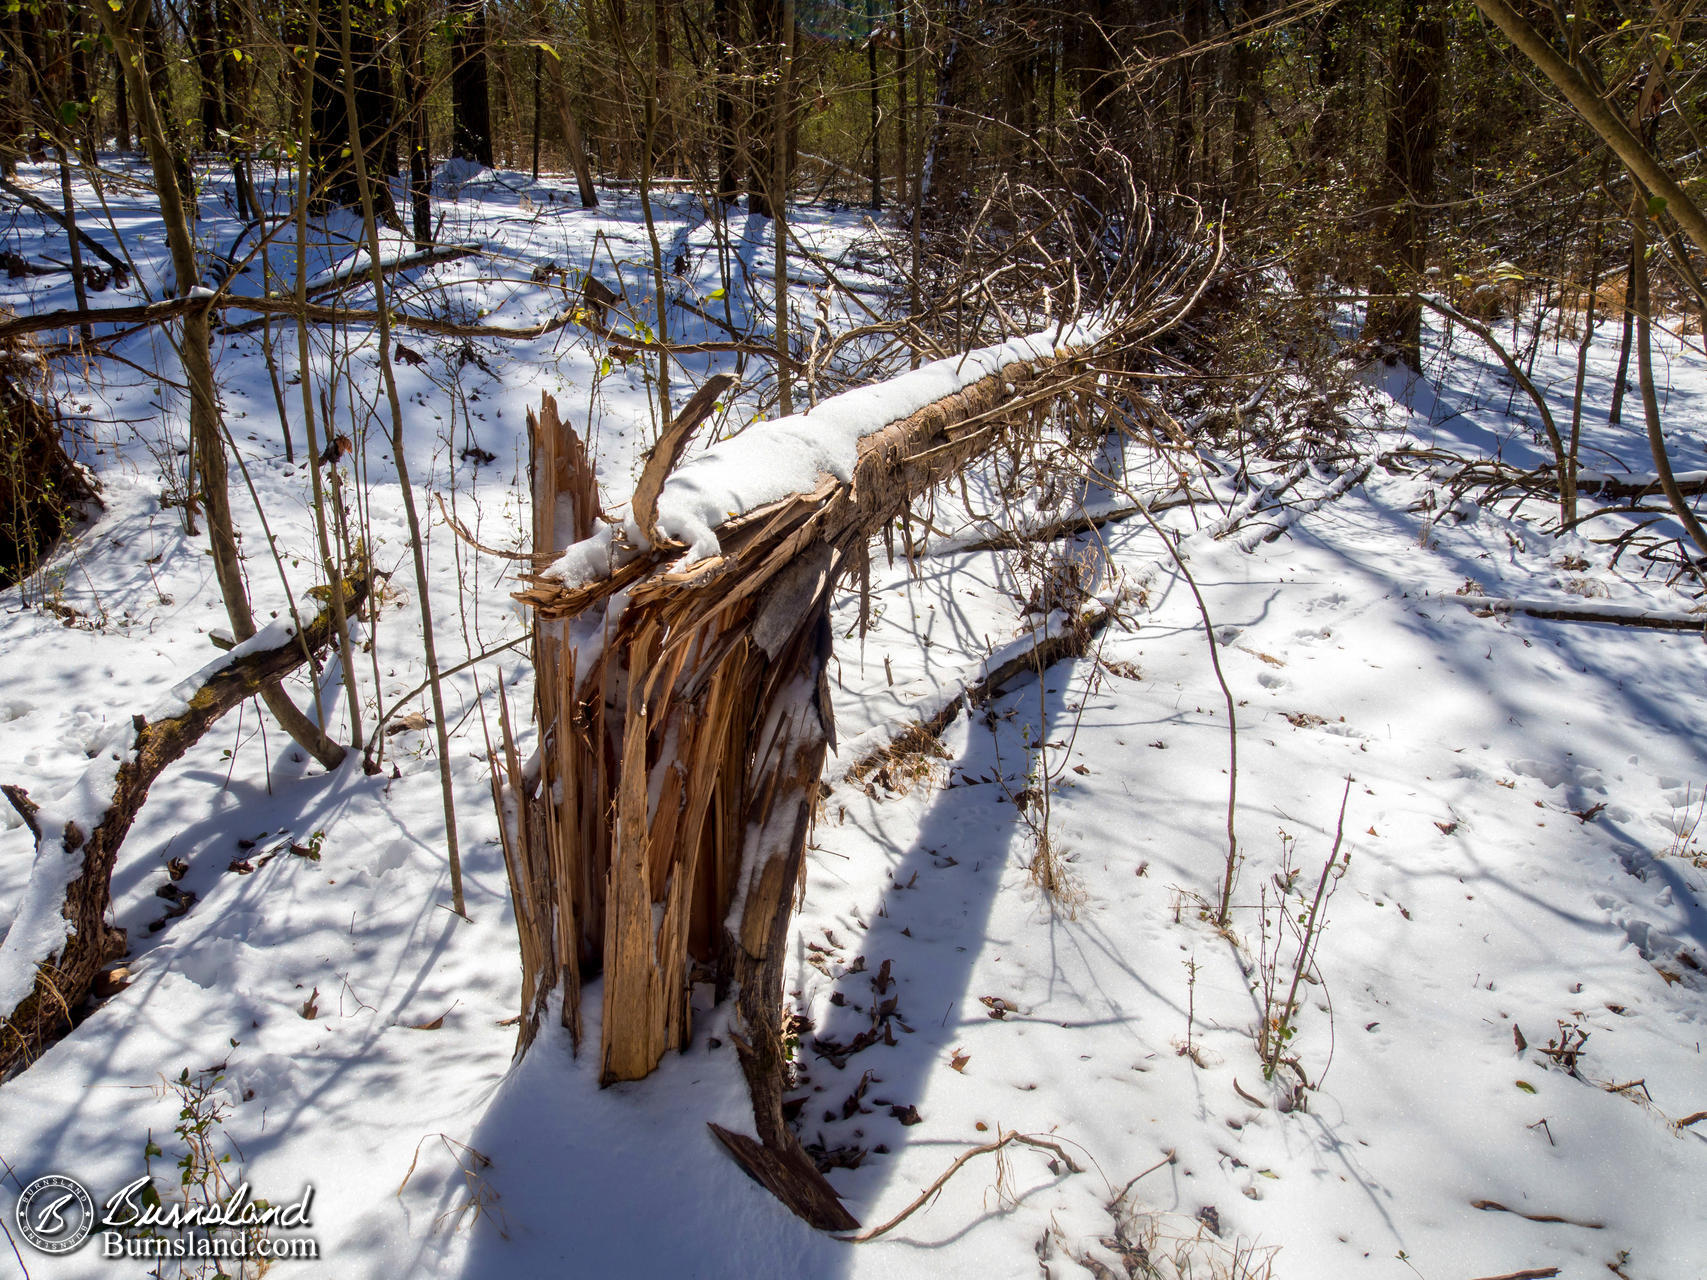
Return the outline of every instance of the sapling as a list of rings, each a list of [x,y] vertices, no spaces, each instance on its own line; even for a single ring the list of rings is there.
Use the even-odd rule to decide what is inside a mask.
[[[1193,1043],[1193,1034],[1195,1014],[1195,988],[1199,967],[1194,954],[1184,963],[1188,980],[1188,1016],[1186,1040],[1183,1052],[1195,1062],[1196,1058]]]
[[[408,529],[422,628],[422,647],[431,693],[443,806],[453,913],[466,918],[447,729],[431,606],[424,542],[405,454],[402,411],[391,355],[391,338],[375,203],[359,124],[360,114],[354,88],[354,63],[351,48],[351,12],[348,0],[342,0],[339,9],[340,54],[344,71],[344,98],[350,130],[349,136],[377,310],[378,357],[386,399],[390,409],[392,451]]]
[[[1274,957],[1267,956],[1265,939],[1265,995],[1263,1020],[1259,1035],[1259,1047],[1265,1078],[1272,1079],[1284,1050],[1295,1035],[1298,1010],[1298,989],[1307,972],[1314,967],[1314,955],[1325,920],[1325,903],[1349,864],[1349,852],[1341,856],[1345,815],[1352,778],[1348,775],[1339,811],[1334,842],[1322,869],[1313,899],[1302,918],[1295,920],[1286,911],[1286,898],[1293,881],[1291,875],[1277,881],[1279,919],[1294,928],[1297,945],[1285,999],[1276,1007],[1273,1002],[1274,974],[1278,959],[1278,938]],[[1264,920],[1266,933],[1266,885],[1264,895]]]

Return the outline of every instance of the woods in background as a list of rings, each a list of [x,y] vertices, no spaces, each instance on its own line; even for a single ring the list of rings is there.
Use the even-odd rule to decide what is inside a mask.
[[[428,174],[445,157],[513,170],[574,172],[583,205],[596,204],[596,182],[678,182],[768,217],[781,194],[887,209],[930,230],[1032,189],[1072,190],[1098,204],[1115,157],[1150,194],[1158,217],[1186,202],[1220,215],[1231,238],[1309,287],[1324,279],[1373,292],[1368,334],[1417,366],[1420,306],[1406,297],[1430,270],[1474,290],[1503,262],[1561,292],[1592,273],[1584,254],[1613,251],[1603,225],[1631,208],[1605,146],[1483,12],[1497,8],[1532,27],[1659,159],[1698,152],[1702,116],[1692,87],[1700,28],[1679,4],[1581,6],[1561,22],[1551,9],[1436,0],[1234,1],[1213,7],[1173,0],[1095,0],[1082,6],[976,0],[412,0],[258,4],[240,0],[132,0],[117,13],[151,101],[140,102],[96,9],[72,0],[26,0],[0,20],[0,160],[9,172],[20,158],[90,164],[99,148],[138,146],[152,111],[189,186],[192,155],[216,157],[237,175],[237,201],[252,206],[250,167],[309,147],[316,209],[359,205],[342,81],[349,66],[363,154],[385,221],[397,221],[390,181],[406,191],[411,233],[424,244],[432,235]]]

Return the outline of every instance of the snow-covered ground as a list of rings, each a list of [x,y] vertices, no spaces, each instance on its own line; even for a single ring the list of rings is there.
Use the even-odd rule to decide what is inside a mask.
[[[644,1082],[607,1089],[553,1028],[513,1065],[519,970],[482,731],[502,681],[513,709],[529,705],[527,664],[509,649],[449,678],[447,712],[470,920],[452,916],[431,728],[388,736],[382,772],[321,771],[250,707],[223,722],[160,780],[124,846],[113,888],[135,980],[0,1092],[1,1211],[39,1173],[64,1172],[104,1195],[152,1168],[175,1180],[180,1072],[219,1068],[212,1142],[265,1198],[286,1202],[311,1183],[319,1263],[278,1263],[277,1275],[970,1276],[1165,1274],[1462,1278],[1528,1273],[1674,1280],[1707,1271],[1707,1120],[1675,1124],[1707,1109],[1707,836],[1704,636],[1464,608],[1462,596],[1691,613],[1699,593],[1596,542],[1619,518],[1551,537],[1541,507],[1475,506],[1420,470],[1374,466],[1360,486],[1309,469],[1287,496],[1325,499],[1265,542],[1279,515],[1258,510],[1234,536],[1185,540],[1236,714],[1238,871],[1226,928],[1214,923],[1227,856],[1228,716],[1193,593],[1141,518],[1103,526],[1104,583],[1142,587],[1086,658],[1025,678],[948,726],[941,748],[850,780],[853,760],[950,696],[1026,626],[1019,607],[1039,585],[1021,556],[928,544],[912,569],[874,554],[870,631],[861,643],[853,597],[838,609],[835,681],[840,738],[794,932],[801,1138],[839,1160],[828,1176],[863,1224],[887,1222],[966,1150],[1011,1131],[1050,1139],[1072,1159],[1020,1143],[971,1160],[925,1205],[876,1242],[851,1245],[809,1231],[737,1171],[704,1127],[747,1123],[745,1091],[718,1010],[701,1014],[692,1047]],[[123,340],[118,361],[60,365],[55,388],[103,485],[106,508],[0,615],[0,779],[49,798],[72,781],[101,737],[209,659],[225,618],[204,546],[160,500],[186,431],[175,358],[159,330]],[[606,363],[603,342],[573,325],[531,342],[397,336],[423,362],[399,367],[409,465],[429,527],[430,598],[447,667],[523,635],[510,562],[458,541],[433,494],[487,547],[525,545],[525,413],[547,391],[586,433],[614,504],[656,431],[645,360]],[[588,264],[655,326],[649,243],[632,193],[583,213],[560,182],[484,172],[444,190],[442,240],[483,243],[486,255],[408,272],[403,309],[520,327],[564,310]],[[216,339],[247,571],[262,618],[313,583],[314,545],[294,329],[281,324],[274,373],[254,332]],[[416,593],[370,334],[317,332],[313,379],[357,449],[342,464],[355,529],[390,579],[358,663],[367,733],[376,709],[426,713]],[[1370,375],[1355,410],[1357,450],[1369,457],[1406,443],[1533,466],[1544,459],[1529,409],[1470,335],[1436,333],[1426,380]],[[1295,937],[1333,846],[1344,795],[1344,838],[1283,1068],[1266,1080],[1256,1046],[1266,972],[1291,983]],[[1591,352],[1584,465],[1611,473],[1651,470],[1639,421],[1605,427],[1617,336],[1606,324]],[[1665,337],[1666,421],[1679,471],[1707,468],[1707,358]],[[723,319],[717,251],[690,198],[672,196],[657,230],[677,288]],[[106,197],[154,297],[169,266],[144,192],[115,179]],[[869,251],[856,216],[803,209],[800,235],[853,269]],[[147,1264],[41,1256],[20,1240],[0,1261],[35,1276],[141,1274]],[[19,901],[32,859],[28,830],[0,813],[0,919]],[[1,281],[0,301],[18,311],[71,305],[63,276]],[[1534,371],[1567,421],[1575,351],[1547,337]],[[1033,877],[1044,791],[1063,885],[1046,895]],[[5,247],[42,259],[63,247],[27,213],[10,224]],[[227,253],[238,229],[210,179],[201,235]],[[159,930],[172,859],[197,901]],[[768,263],[764,224],[736,222],[737,256]],[[699,342],[729,335],[674,307],[671,338]],[[712,354],[678,371],[675,398],[735,357]],[[1202,504],[1157,517],[1188,534],[1223,514]],[[296,461],[287,460],[274,386],[291,416]],[[309,265],[323,274],[350,251],[321,244]],[[339,690],[325,689],[327,722],[343,734]],[[712,435],[752,416],[736,398]]]

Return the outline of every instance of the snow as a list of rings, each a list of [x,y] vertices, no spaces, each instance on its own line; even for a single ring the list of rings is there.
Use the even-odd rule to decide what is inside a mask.
[[[1707,1123],[1673,1124],[1707,1107],[1701,1048],[1707,965],[1707,692],[1700,635],[1528,616],[1501,602],[1562,604],[1607,618],[1697,616],[1691,580],[1595,541],[1629,522],[1611,515],[1555,538],[1540,502],[1479,504],[1428,475],[1348,463],[1260,467],[1240,492],[1232,459],[1194,482],[1212,500],[1160,510],[1179,477],[1131,444],[1121,461],[1197,579],[1237,711],[1239,877],[1226,930],[1211,920],[1226,856],[1227,723],[1196,602],[1143,518],[1114,519],[1076,545],[1099,556],[1095,597],[1119,609],[1086,658],[1024,678],[944,731],[943,751],[848,781],[848,765],[1061,620],[1021,609],[1039,586],[1026,555],[968,550],[972,535],[1069,514],[1029,493],[1009,505],[988,471],[934,505],[930,555],[909,567],[873,548],[870,631],[860,643],[856,599],[837,598],[831,683],[842,750],[830,758],[785,990],[809,1023],[797,1051],[802,1139],[864,1156],[827,1176],[863,1224],[892,1217],[965,1150],[1008,1130],[1052,1136],[1086,1171],[1074,1174],[1030,1147],[975,1159],[895,1232],[857,1247],[809,1231],[736,1170],[705,1127],[751,1124],[724,1010],[697,989],[693,1042],[646,1081],[598,1090],[595,1053],[574,1058],[553,1011],[515,1063],[519,962],[482,731],[502,691],[531,751],[527,662],[513,649],[446,679],[452,772],[470,920],[451,916],[433,728],[388,737],[382,772],[324,771],[245,706],[161,777],[121,850],[112,917],[131,937],[131,983],[0,1091],[6,1193],[51,1170],[107,1194],[139,1176],[150,1134],[173,1169],[179,1071],[220,1067],[218,1144],[259,1195],[284,1204],[311,1183],[320,1265],[280,1264],[277,1274],[951,1277],[1123,1273],[1121,1239],[1189,1259],[1196,1277],[1253,1257],[1280,1277],[1486,1276],[1536,1268],[1657,1280],[1707,1273]],[[209,667],[209,632],[228,626],[205,546],[167,505],[188,414],[171,389],[119,363],[61,369],[57,389],[103,482],[106,510],[0,613],[0,758],[54,830],[99,811],[130,716]],[[521,550],[527,521],[524,416],[547,390],[587,439],[610,507],[625,498],[656,428],[642,362],[601,373],[599,340],[575,330],[476,349],[493,371],[459,360],[457,341],[414,341],[429,363],[397,369],[419,506],[437,493],[483,544]],[[528,263],[589,264],[596,234],[620,246],[600,276],[640,300],[651,288],[637,201],[616,190],[582,212],[571,180],[467,169],[442,234],[510,255],[504,279],[478,259],[399,272],[397,307],[528,324],[563,309],[562,289],[528,281]],[[994,366],[948,364],[696,447],[664,490],[661,527],[704,556],[722,519],[851,467],[861,435]],[[289,622],[281,570],[306,617],[317,560],[294,341],[277,353],[298,460],[288,461],[258,334],[226,336],[216,354],[232,438],[265,505],[280,564],[232,468],[246,571],[271,643]],[[1405,443],[1535,469],[1550,461],[1529,407],[1469,337],[1430,330],[1428,377],[1366,376],[1348,440],[1365,461]],[[365,728],[423,680],[415,583],[370,345],[356,349],[334,399],[366,484],[349,515],[387,580],[356,664]],[[1312,1086],[1264,1078],[1252,1039],[1282,885],[1294,916],[1328,855],[1348,774],[1347,873],[1336,883],[1290,1049]],[[436,521],[423,531],[445,665],[520,636],[514,563],[475,552]],[[30,922],[0,943],[0,997],[20,991],[65,934],[52,906],[72,861],[7,812],[0,833],[0,915]],[[1680,477],[1707,471],[1707,357],[1665,336],[1666,424]],[[1591,350],[1584,435],[1597,472],[1637,478],[1651,468],[1642,426],[1604,427],[1617,350],[1605,329]],[[171,278],[157,212],[118,156],[108,199],[148,288]],[[685,194],[658,206],[660,237],[694,263],[683,288],[703,297],[718,285],[709,231]],[[1533,378],[1563,414],[1575,383],[1575,342],[1539,342]],[[1068,891],[1051,900],[1030,876],[1043,790]],[[863,235],[854,216],[801,208],[796,229],[831,257]],[[69,282],[36,276],[0,284],[15,311],[71,305]],[[111,1275],[92,1249],[54,1260],[20,1247],[32,1277]],[[608,530],[552,566],[569,582],[603,571],[615,546]],[[118,344],[134,364],[173,371],[171,347],[157,329]],[[354,222],[316,230],[312,274],[349,256]],[[210,171],[201,229],[218,246],[238,234]],[[1588,1034],[1574,1073],[1544,1052],[1564,1023]],[[43,250],[59,232],[23,213],[6,245]],[[172,858],[198,901],[162,923]],[[739,254],[763,256],[765,225],[735,223]],[[331,732],[349,734],[341,687],[321,697]],[[1093,514],[1130,505],[1094,488],[1076,498]],[[597,1044],[598,983],[582,994],[588,1043]],[[20,164],[22,180],[53,191],[57,170]],[[749,387],[718,429],[756,416]],[[344,359],[316,344],[317,387]],[[836,1052],[876,1024],[895,1040]],[[733,366],[696,356],[685,383]],[[672,337],[707,337],[678,308]],[[87,191],[91,234],[113,240]]]
[[[0,938],[0,1001],[10,1011],[33,992],[39,964],[57,956],[72,933],[72,924],[62,914],[66,890],[83,868],[81,851],[68,847],[65,835],[73,824],[86,839],[104,812],[116,781],[118,762],[105,753],[81,777],[71,792],[51,805],[43,805],[34,817],[45,837],[37,849],[21,897],[17,899],[5,933]]]

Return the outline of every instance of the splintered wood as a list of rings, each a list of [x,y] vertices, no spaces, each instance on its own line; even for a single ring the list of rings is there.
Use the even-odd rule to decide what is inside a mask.
[[[531,1041],[555,991],[562,988],[561,1017],[580,1045],[580,983],[597,973],[604,977],[598,1052],[602,1082],[639,1079],[690,1038],[692,987],[700,982],[737,1001],[734,1041],[750,1086],[764,1161],[736,1158],[795,1211],[821,1227],[846,1230],[855,1224],[802,1152],[781,1114],[787,1067],[783,1038],[782,982],[789,919],[833,724],[826,678],[832,589],[845,569],[859,570],[869,540],[916,499],[1054,400],[1097,378],[1088,347],[1014,363],[864,437],[850,481],[824,476],[812,489],[733,517],[717,530],[720,554],[695,564],[682,563],[684,548],[656,534],[657,493],[715,394],[696,396],[662,434],[634,500],[643,545],[616,544],[611,570],[597,581],[567,585],[539,571],[517,597],[535,609],[537,751],[523,764],[509,745],[506,784],[496,777],[525,968],[521,1048]],[[605,516],[585,449],[548,395],[531,421],[535,563],[592,533]]]

